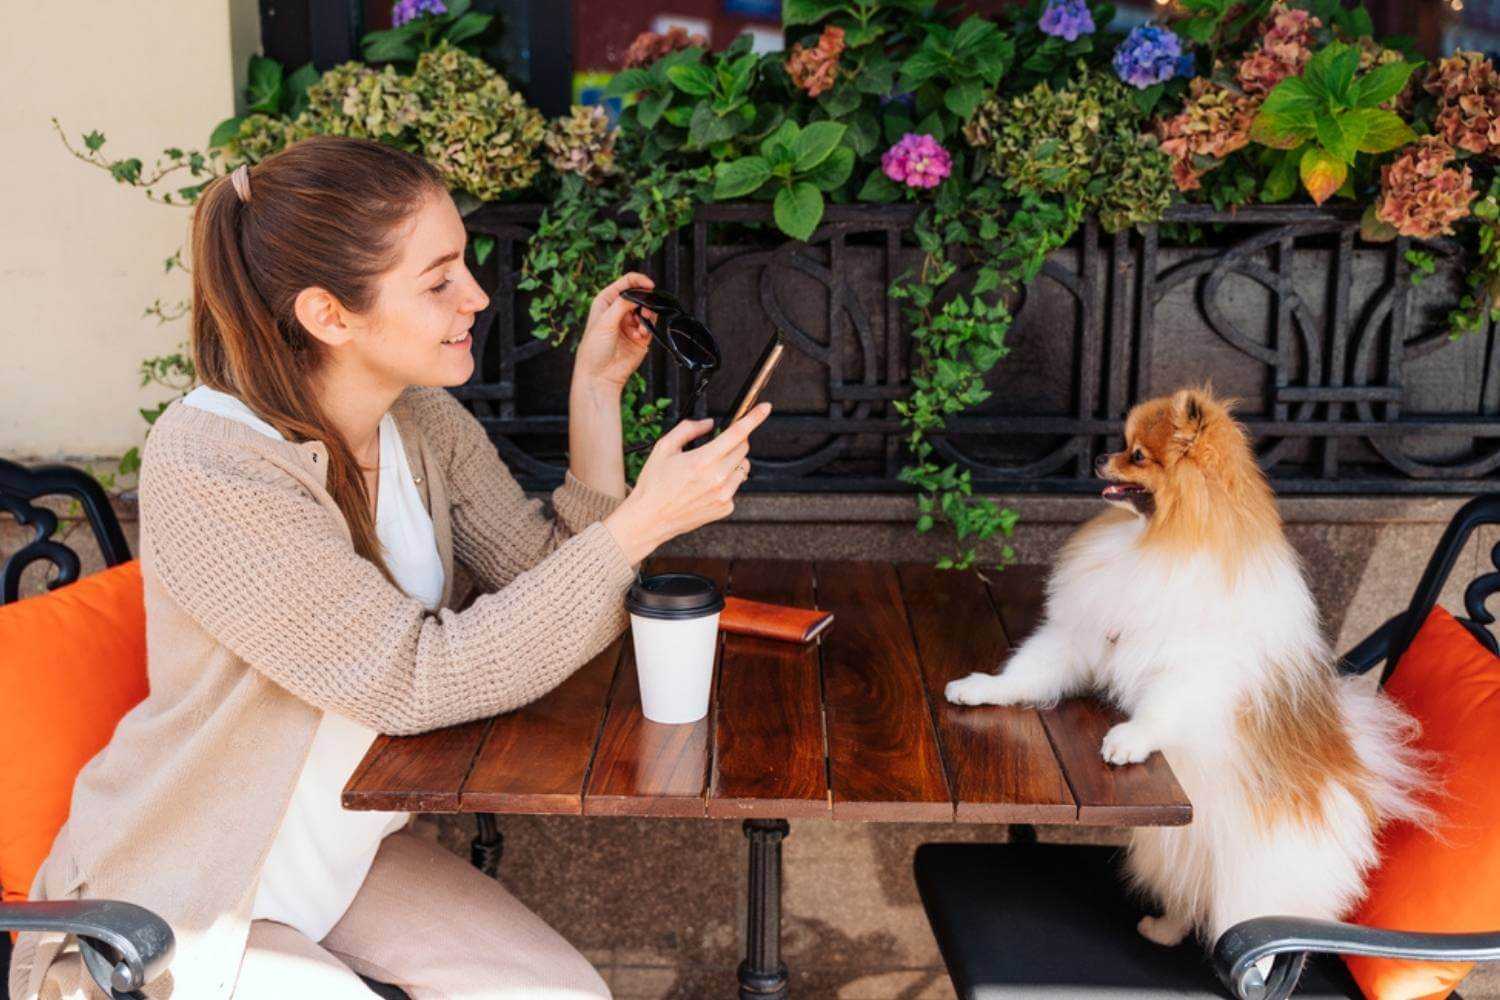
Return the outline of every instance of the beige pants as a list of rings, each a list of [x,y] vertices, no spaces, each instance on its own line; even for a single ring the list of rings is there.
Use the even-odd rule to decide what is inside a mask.
[[[385,838],[367,877],[346,914],[319,944],[286,925],[264,920],[253,921],[233,1000],[287,1000],[294,997],[316,997],[322,1000],[369,1000],[374,995],[355,973],[400,987],[414,1000],[588,1000],[610,997],[608,988],[594,968],[571,945],[495,881],[486,877],[449,851],[404,830]]]

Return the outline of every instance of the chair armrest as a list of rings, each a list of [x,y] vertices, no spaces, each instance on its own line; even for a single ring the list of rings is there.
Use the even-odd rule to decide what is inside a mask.
[[[0,930],[53,931],[76,935],[88,972],[104,992],[111,997],[135,997],[140,989],[166,971],[174,950],[174,935],[165,921],[147,909],[130,903],[108,900],[59,900],[0,904]]]
[[[1214,951],[1215,970],[1229,991],[1240,1000],[1280,1000],[1293,992],[1305,957],[1310,953],[1329,953],[1435,961],[1488,961],[1500,959],[1500,931],[1462,934],[1393,931],[1334,921],[1272,916],[1249,919],[1233,926],[1218,939]],[[1270,976],[1263,976],[1255,964],[1269,956],[1275,959]]]
[[[1395,640],[1397,632],[1406,620],[1407,614],[1403,612],[1390,618],[1340,658],[1340,671],[1347,674],[1363,674],[1387,658],[1392,644]]]

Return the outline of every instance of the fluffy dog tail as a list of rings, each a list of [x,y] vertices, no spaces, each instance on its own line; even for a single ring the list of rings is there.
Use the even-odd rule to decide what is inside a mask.
[[[1372,807],[1378,822],[1407,821],[1430,830],[1437,822],[1433,804],[1441,794],[1435,770],[1435,756],[1421,751],[1416,745],[1421,725],[1366,677],[1350,676],[1340,679],[1338,689],[1341,708],[1350,728],[1354,752],[1362,767],[1365,799]]]

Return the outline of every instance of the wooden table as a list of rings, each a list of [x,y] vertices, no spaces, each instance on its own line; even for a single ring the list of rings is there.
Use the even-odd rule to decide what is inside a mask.
[[[1049,709],[954,706],[941,696],[947,681],[996,666],[1035,625],[1042,607],[1041,570],[1017,566],[982,579],[916,564],[658,559],[650,569],[698,571],[741,597],[832,610],[837,618],[816,644],[804,646],[723,635],[709,715],[698,723],[668,727],[644,720],[628,634],[545,697],[515,712],[418,736],[378,738],[342,793],[345,808],[481,814],[475,864],[498,855],[495,813],[742,818],[749,841],[749,911],[746,960],[740,967],[741,997],[786,996],[787,971],[779,956],[780,848],[791,818],[820,817],[838,820],[1181,826],[1191,821],[1191,806],[1159,753],[1143,764],[1113,767],[1102,761],[1098,747],[1118,713],[1094,700],[1074,700]]]

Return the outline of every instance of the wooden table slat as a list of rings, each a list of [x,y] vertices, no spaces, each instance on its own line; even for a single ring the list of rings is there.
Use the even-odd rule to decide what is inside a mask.
[[[903,564],[898,571],[934,715],[945,766],[956,800],[957,821],[1011,823],[1071,823],[1079,811],[1037,710],[1028,707],[962,706],[949,703],[944,696],[945,684],[975,671],[995,670],[1010,648],[985,584],[973,574],[938,570],[927,564]]]
[[[544,697],[515,711],[495,717],[460,793],[460,805],[465,812],[521,812],[537,814],[581,814],[584,784],[600,733],[610,692],[628,635],[616,641]]]
[[[798,644],[725,633],[717,688],[713,751],[707,812],[713,818],[790,818],[830,815],[818,643]],[[739,597],[801,607],[815,607],[813,568],[806,562],[743,560],[731,566],[730,591]]]
[[[460,812],[460,787],[492,721],[484,719],[460,725],[406,737],[378,736],[342,791],[341,802],[346,809],[423,812]]]
[[[1118,711],[1096,699],[1072,699],[1040,714],[1078,805],[1078,823],[1090,825],[1185,825],[1191,821],[1192,808],[1164,757],[1158,752],[1140,764],[1116,766],[1105,763],[1099,750],[1109,728],[1124,718]],[[1012,642],[1017,645],[1039,625],[1045,601],[1043,589],[1046,569],[1036,566],[1020,566],[1004,570],[991,581],[991,592]]]
[[[633,645],[628,639],[615,677],[603,728],[585,790],[583,809],[585,814],[612,815],[699,817],[706,815],[705,803],[714,704],[711,692],[708,716],[692,724],[664,725],[643,718]],[[727,585],[729,564],[726,560],[653,559],[647,572],[691,571],[706,575],[723,587]]]
[[[833,816],[838,819],[921,821],[952,820],[954,812],[896,571],[890,563],[818,563],[816,569],[818,606],[834,612],[837,620],[823,636],[822,657]]]

